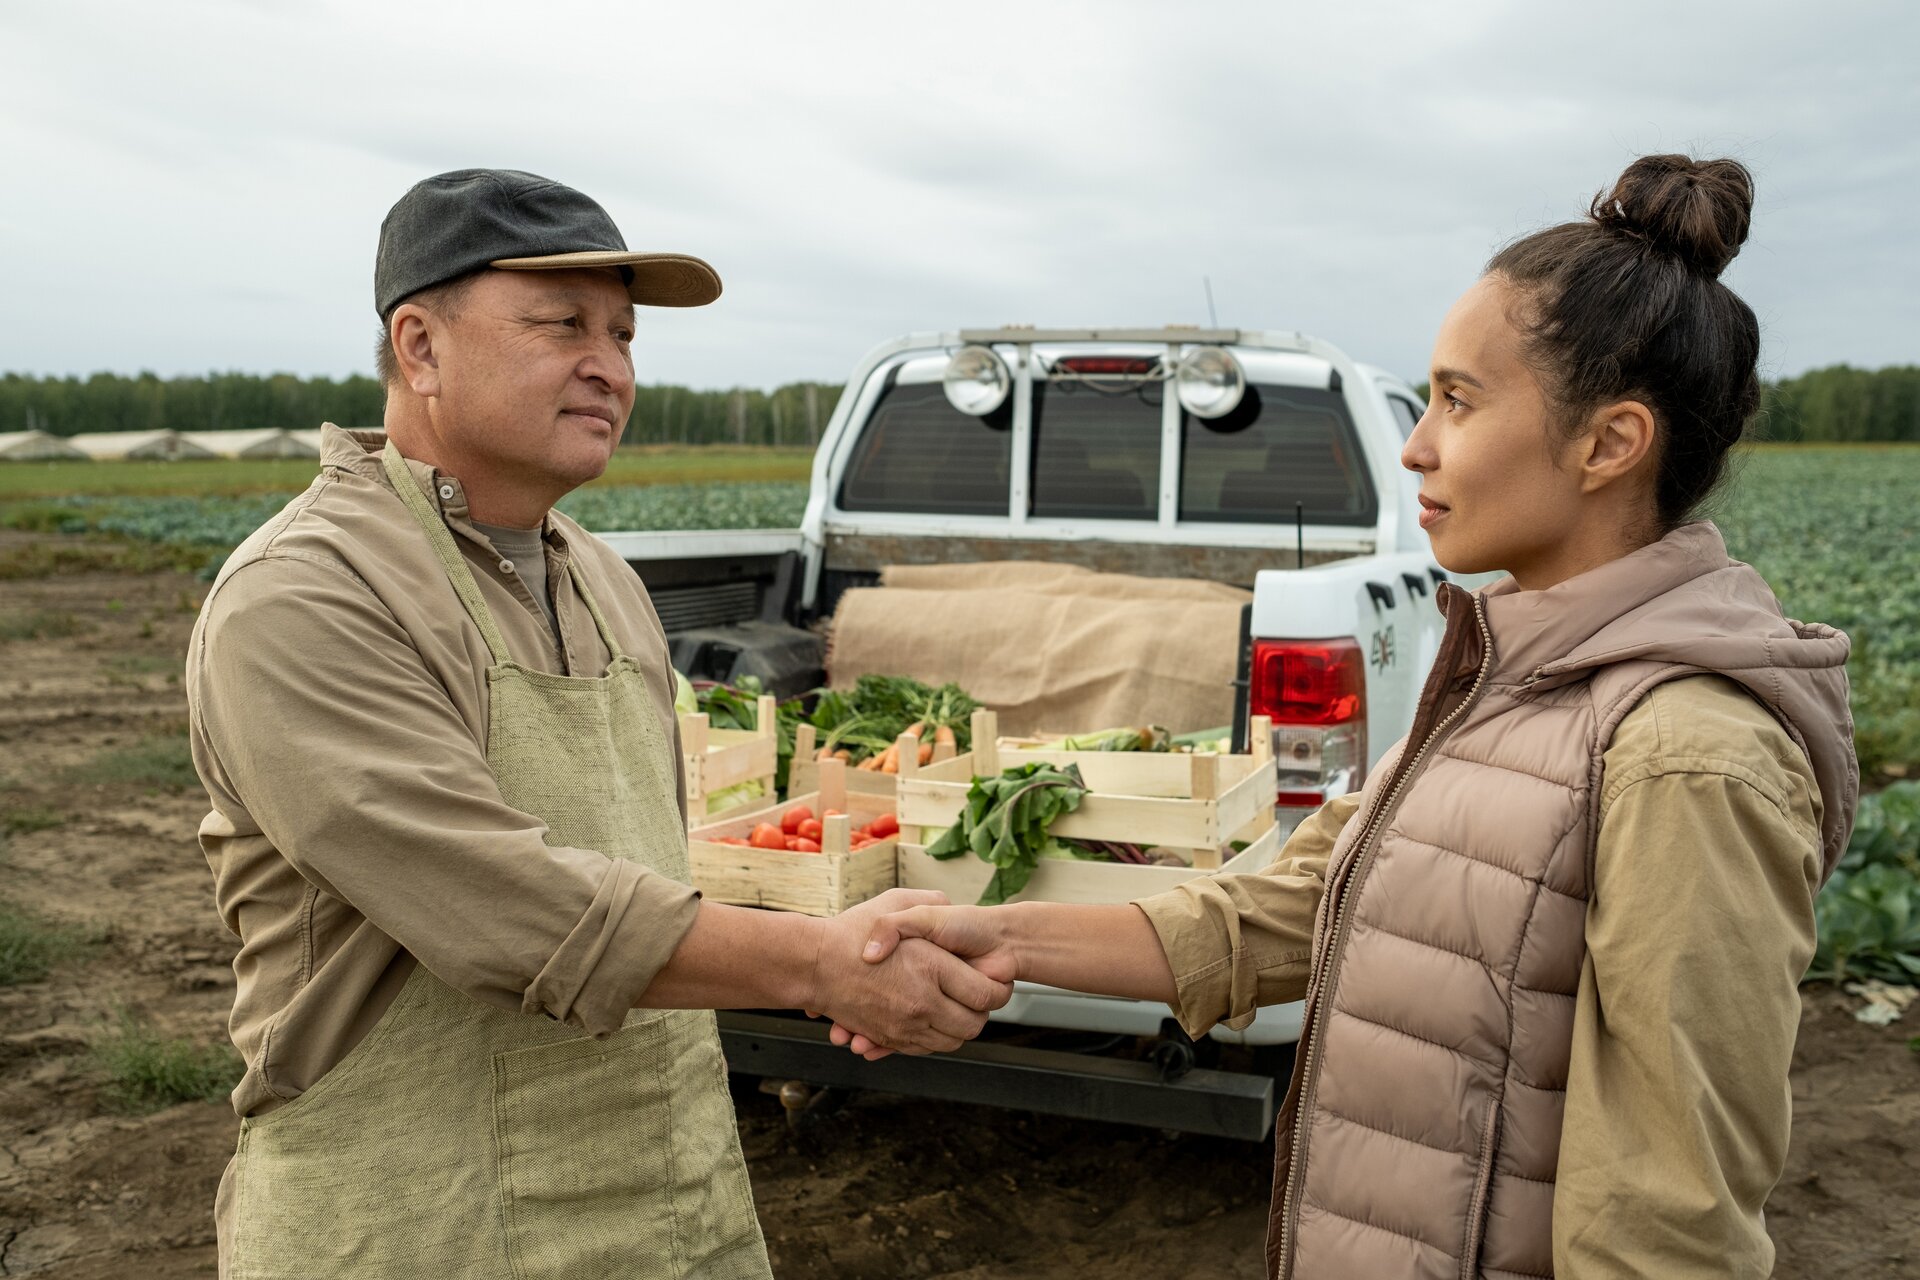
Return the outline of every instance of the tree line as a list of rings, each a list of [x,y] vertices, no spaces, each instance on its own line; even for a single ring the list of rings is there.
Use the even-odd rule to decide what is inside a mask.
[[[168,429],[188,431],[260,427],[311,427],[328,420],[344,426],[370,426],[381,422],[385,392],[375,379],[357,374],[343,379],[227,373],[174,377],[96,373],[87,378],[0,375],[0,432],[37,429],[64,436],[93,432]],[[628,443],[812,445],[824,428],[842,389],[835,383],[802,382],[767,391],[752,389],[701,390],[669,385],[640,387],[626,437]],[[1795,442],[1920,441],[1920,366],[1897,366],[1868,371],[1840,364],[1767,384],[1755,434],[1762,439]]]
[[[1885,442],[1920,442],[1920,366],[1891,366],[1871,371],[1842,364],[1763,384],[1761,408],[1750,431],[1751,438],[1767,441],[1818,443]],[[1422,399],[1428,396],[1428,383],[1415,386]]]
[[[265,427],[310,428],[327,421],[350,427],[379,425],[383,416],[384,390],[376,379],[356,374],[343,379],[224,373],[163,378],[147,371],[133,377],[102,372],[86,377],[37,377],[12,373],[0,376],[0,432],[40,430],[64,437],[93,432],[163,430],[194,431]],[[672,385],[640,386],[625,438],[626,443],[762,444],[806,446],[818,441],[842,390],[836,383],[791,383],[769,392],[755,389],[698,390]]]

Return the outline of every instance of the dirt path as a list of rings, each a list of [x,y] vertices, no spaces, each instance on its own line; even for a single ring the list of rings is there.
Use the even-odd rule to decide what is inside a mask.
[[[225,1105],[190,1103],[138,1118],[108,1112],[87,1043],[124,1008],[169,1034],[213,1042],[224,1034],[234,944],[213,913],[208,872],[192,837],[204,805],[192,789],[73,778],[109,753],[180,740],[185,710],[176,675],[202,585],[186,576],[0,582],[0,621],[37,617],[54,636],[0,641],[0,811],[58,816],[59,824],[10,836],[0,867],[4,898],[94,932],[99,942],[44,982],[0,989],[0,1275],[168,1280],[214,1274],[209,1206],[236,1129]],[[1258,1275],[1271,1159],[1264,1147],[868,1094],[798,1135],[788,1131],[777,1101],[742,1083],[737,1090],[743,1135],[777,1274],[785,1280],[920,1276],[973,1280],[1099,1275],[1105,1280]],[[1904,1046],[1920,1024],[1876,1030],[1851,1020],[1846,998],[1821,989],[1809,992],[1793,1079],[1797,1121],[1788,1171],[1769,1209],[1783,1277],[1889,1279],[1920,1274],[1920,1060]]]

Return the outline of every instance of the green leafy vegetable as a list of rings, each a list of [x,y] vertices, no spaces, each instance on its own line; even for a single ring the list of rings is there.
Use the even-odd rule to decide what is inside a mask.
[[[1910,985],[1920,980],[1920,782],[1901,782],[1861,799],[1849,848],[1815,903],[1819,942],[1809,978],[1838,982],[1854,976]]]
[[[1809,978],[1835,981],[1854,976],[1912,985],[1920,980],[1920,878],[1899,866],[1876,862],[1854,872],[1836,871],[1816,901],[1819,941]]]
[[[1089,852],[1050,836],[1049,827],[1059,815],[1077,810],[1088,789],[1076,765],[1062,769],[1044,764],[1031,764],[1008,770],[998,777],[973,779],[961,819],[927,848],[928,855],[945,861],[969,851],[996,868],[977,904],[999,905],[1025,888],[1041,857],[1073,858],[1090,856]]]
[[[1142,726],[1107,729],[1089,733],[1072,735],[1053,742],[1040,744],[1042,749],[1077,752],[1165,752],[1170,750],[1171,740],[1166,729],[1158,726]]]

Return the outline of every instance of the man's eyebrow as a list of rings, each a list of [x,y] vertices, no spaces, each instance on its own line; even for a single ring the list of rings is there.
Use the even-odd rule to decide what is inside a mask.
[[[1471,375],[1459,370],[1448,368],[1439,368],[1432,371],[1432,383],[1436,385],[1444,383],[1455,383],[1467,385],[1481,390],[1485,390],[1485,385]]]

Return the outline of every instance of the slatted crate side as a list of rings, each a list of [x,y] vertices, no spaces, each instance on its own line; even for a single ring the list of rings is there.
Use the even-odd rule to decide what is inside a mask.
[[[1252,734],[1253,751],[1245,755],[1007,750],[991,738],[976,737],[976,742],[995,742],[992,750],[975,749],[973,764],[981,776],[994,776],[1002,769],[1035,762],[1077,766],[1090,789],[1077,810],[1057,817],[1050,830],[1060,837],[1117,841],[1194,850],[1197,865],[1217,865],[1217,847],[1251,828],[1257,834],[1271,826],[1278,779],[1264,717],[1256,717]],[[923,842],[960,819],[973,776],[924,769],[900,783],[898,802],[902,828],[916,829]],[[991,726],[975,724],[976,736]]]
[[[778,743],[775,698],[764,695],[757,700],[755,730],[713,730],[704,712],[680,716],[684,776],[690,826],[706,821],[710,796],[727,787],[758,779],[763,782],[768,804],[775,800],[774,782],[778,765]]]
[[[851,849],[851,831],[893,811],[891,800],[847,791],[844,764],[836,762],[820,770],[821,788],[747,813],[728,813],[724,819],[693,829],[688,839],[693,882],[707,898],[720,902],[826,916],[835,915],[896,885],[897,838],[879,841],[859,850]],[[805,853],[719,844],[718,837],[746,838],[758,823],[777,823],[785,810],[802,803],[821,815],[828,807],[847,811],[826,820],[821,853]]]
[[[1023,891],[1009,901],[1045,901],[1084,904],[1123,903],[1169,890],[1197,876],[1253,873],[1271,864],[1279,848],[1279,829],[1270,824],[1248,847],[1217,869],[1151,866],[1043,858]],[[905,888],[940,890],[956,903],[976,903],[996,869],[969,852],[945,861],[929,857],[923,844],[903,843],[898,850],[899,884]]]
[[[907,745],[912,735],[902,735],[898,742],[902,749],[900,773],[890,774],[849,766],[847,776],[849,793],[878,795],[890,798],[896,796],[899,777],[936,764],[958,760],[970,761],[971,753],[957,753],[947,743],[935,746],[932,762],[927,766],[918,766],[917,741],[913,743],[911,757]],[[820,761],[816,759],[820,736],[813,725],[803,724],[796,729],[793,761],[789,774],[789,790],[800,791],[815,788]]]

